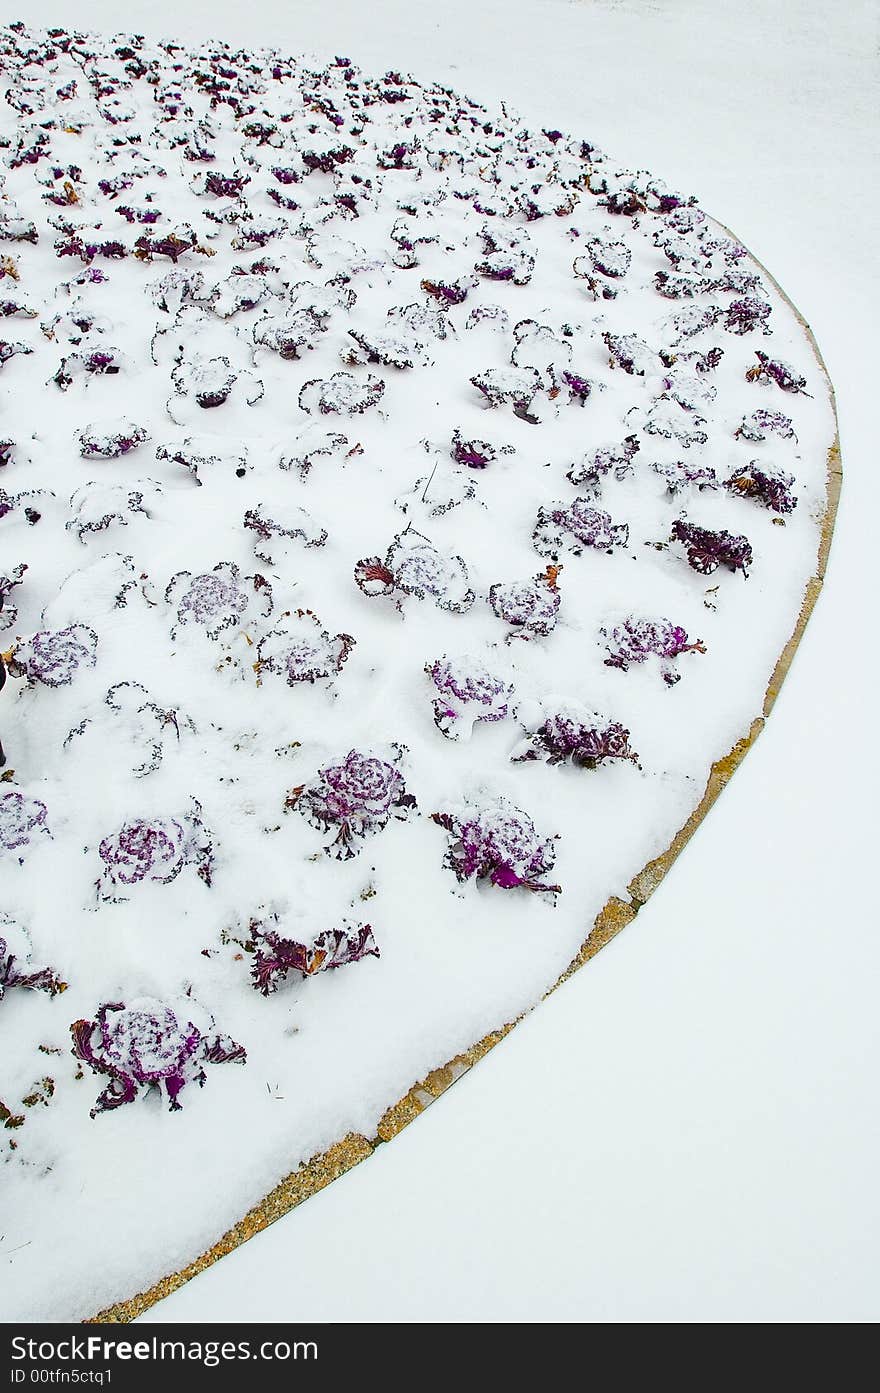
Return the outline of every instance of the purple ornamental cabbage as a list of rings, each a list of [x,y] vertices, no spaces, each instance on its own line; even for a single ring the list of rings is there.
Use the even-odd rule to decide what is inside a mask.
[[[326,529],[318,527],[307,510],[299,506],[283,507],[284,517],[280,520],[270,515],[264,504],[258,504],[244,513],[243,526],[254,534],[254,550],[256,558],[271,566],[276,564],[279,552],[283,553],[289,543],[299,542],[306,548],[324,547],[329,535]]]
[[[453,434],[450,454],[457,464],[470,469],[481,470],[487,467],[496,457],[496,449],[488,442],[475,439],[464,439],[457,428]]]
[[[37,834],[44,833],[51,837],[47,822],[47,807],[41,800],[28,798],[16,790],[0,796],[0,851],[16,853],[19,864],[23,864],[23,855],[18,855],[31,845]]]
[[[180,626],[193,625],[202,630],[209,639],[216,640],[225,629],[252,622],[256,619],[268,617],[273,608],[272,590],[267,580],[260,574],[242,577],[238,567],[233,562],[219,562],[210,573],[195,575],[187,571],[176,573],[165,590],[165,601],[176,608],[176,622],[171,631],[174,639]]]
[[[142,444],[149,438],[147,429],[127,420],[117,420],[100,424],[88,425],[78,432],[80,453],[83,458],[92,459],[98,458],[111,459],[123,457]]]
[[[362,413],[379,402],[384,394],[385,384],[382,379],[367,378],[363,383],[347,372],[335,372],[329,379],[313,379],[306,383],[300,391],[298,401],[301,410],[311,413],[317,410],[321,414],[337,413],[344,415]]]
[[[672,497],[688,486],[695,486],[701,491],[705,489],[717,489],[718,479],[712,466],[695,464],[684,461],[654,462],[651,468],[665,480],[668,492]]]
[[[517,717],[528,734],[510,755],[512,762],[543,760],[551,766],[569,761],[577,767],[593,770],[604,762],[622,760],[638,764],[638,757],[629,745],[630,732],[625,727],[583,707],[580,703],[572,701],[554,701],[551,697],[544,705],[544,710],[533,718],[521,708]]]
[[[507,638],[520,637],[527,640],[535,636],[548,636],[556,626],[561,600],[558,584],[558,577],[561,567],[549,565],[544,573],[540,573],[532,580],[492,584],[488,597],[490,606],[497,617],[512,627],[513,631]]]
[[[777,435],[782,439],[797,441],[792,420],[784,413],[759,409],[748,415],[744,415],[742,422],[735,432],[736,437],[756,444],[766,440],[768,431]]]
[[[31,681],[55,688],[70,685],[80,668],[95,667],[98,636],[90,627],[78,624],[62,630],[38,632],[17,647],[8,668],[14,676],[26,677]]]
[[[724,488],[733,494],[760,502],[770,511],[788,514],[794,511],[798,500],[792,491],[795,483],[794,477],[777,470],[761,468],[756,460],[738,469],[724,482]]]
[[[705,653],[706,649],[701,639],[690,642],[686,630],[667,619],[653,619],[629,617],[609,633],[604,628],[600,632],[608,639],[607,650],[609,655],[604,664],[626,672],[631,664],[640,664],[653,657],[661,658],[661,673],[666,684],[670,687],[680,680],[681,674],[672,668],[671,662],[682,653],[689,652]]]
[[[136,819],[123,824],[119,831],[100,842],[99,855],[104,864],[98,883],[99,893],[148,881],[165,885],[175,879],[187,865],[195,866],[197,875],[207,886],[211,886],[214,854],[212,836],[201,821],[201,805],[192,798],[192,811],[177,818]]]
[[[592,506],[587,498],[578,497],[570,505],[558,504],[539,508],[532,536],[533,545],[538,553],[555,561],[564,549],[578,556],[586,549],[602,550],[610,553],[616,547],[624,546],[628,543],[629,529],[627,524],[614,524],[607,513]]]
[[[324,630],[318,617],[311,610],[296,610],[286,627],[273,630],[262,637],[257,646],[257,661],[254,667],[260,679],[265,672],[284,677],[289,687],[301,682],[311,683],[338,675],[357,641],[351,635],[343,633],[333,636]]]
[[[468,584],[468,570],[460,555],[440,552],[428,538],[410,529],[395,536],[383,560],[379,557],[364,558],[356,564],[354,575],[356,584],[365,596],[412,596],[417,599],[431,598],[439,608],[454,613],[464,613],[474,604],[475,594]],[[396,598],[397,607],[402,609],[401,599]]]
[[[205,1063],[246,1062],[246,1050],[229,1037],[212,1030],[204,1033],[186,1016],[195,1004],[184,999],[175,1007],[151,998],[140,998],[129,1003],[102,1003],[93,1020],[76,1020],[72,1025],[73,1055],[98,1074],[108,1075],[108,1082],[90,1112],[91,1117],[131,1102],[155,1088],[168,1098],[170,1111],[180,1110],[179,1095],[187,1084],[205,1085]]]
[[[572,466],[567,472],[566,477],[576,488],[587,484],[595,488],[605,476],[612,472],[617,480],[621,480],[633,472],[633,457],[639,452],[640,446],[637,436],[629,435],[619,444],[611,444],[585,454],[579,463]]]
[[[362,848],[363,839],[384,829],[392,817],[403,820],[417,807],[415,798],[406,792],[404,778],[397,766],[403,755],[403,747],[393,747],[392,762],[372,754],[352,749],[341,763],[325,766],[311,782],[294,788],[286,799],[285,809],[299,811],[312,826],[325,833],[336,827],[336,836],[326,850],[334,848],[336,859],[352,859]]]
[[[782,390],[788,393],[810,395],[806,390],[806,378],[800,375],[792,365],[783,360],[772,359],[760,350],[756,350],[756,355],[759,361],[745,372],[746,381],[767,384],[773,382]]]
[[[501,889],[521,888],[534,892],[544,892],[555,896],[561,892],[561,886],[544,882],[539,878],[553,869],[555,862],[554,837],[542,838],[528,815],[505,798],[499,797],[457,805],[431,815],[432,821],[449,832],[450,838],[443,865],[452,870],[460,882],[485,879]]]
[[[766,335],[772,332],[769,324],[771,305],[757,296],[744,296],[730,302],[723,314],[722,321],[723,326],[727,331],[742,335],[760,328]]]
[[[308,943],[287,938],[261,920],[250,920],[250,941],[254,954],[251,969],[252,985],[265,996],[272,994],[291,972],[298,974],[298,980],[302,981],[322,971],[332,970],[361,960],[369,956],[379,957],[380,953],[370,925],[345,923],[343,928],[321,932]]]
[[[741,571],[746,578],[753,558],[752,548],[746,537],[732,535],[725,530],[713,531],[689,522],[685,519],[677,519],[671,527],[671,539],[681,543],[686,547],[688,564],[695,570],[705,575],[711,574],[722,565],[732,572]]]
[[[48,992],[51,998],[67,989],[67,985],[52,968],[33,968],[30,963],[30,943],[26,932],[12,920],[0,912],[0,1002],[8,990],[15,987]],[[21,945],[18,951],[14,950],[13,944]]]
[[[10,602],[9,598],[15,588],[22,584],[24,574],[28,568],[27,563],[19,563],[8,576],[0,572],[0,630],[12,627],[17,620],[18,612],[16,605]]]
[[[425,670],[438,694],[433,701],[435,723],[442,734],[451,739],[470,739],[474,724],[480,722],[496,722],[506,719],[511,713],[514,688],[505,678],[496,675],[479,660],[469,656],[453,659],[444,656],[426,665]]]

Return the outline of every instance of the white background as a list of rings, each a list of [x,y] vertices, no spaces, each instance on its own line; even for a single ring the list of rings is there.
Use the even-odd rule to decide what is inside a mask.
[[[571,128],[631,167],[645,167],[698,197],[767,264],[812,325],[838,391],[845,484],[826,587],[768,727],[723,797],[639,919],[392,1145],[155,1308],[145,1320],[494,1321],[875,1321],[880,1315],[880,1130],[877,1107],[879,919],[876,902],[878,752],[878,348],[878,5],[862,0],[839,6],[797,0],[467,0],[251,0],[84,0],[75,17],[81,26],[264,43],[348,56],[373,71],[400,66],[489,102],[506,97],[532,125]],[[29,0],[29,23],[71,23],[70,5]]]

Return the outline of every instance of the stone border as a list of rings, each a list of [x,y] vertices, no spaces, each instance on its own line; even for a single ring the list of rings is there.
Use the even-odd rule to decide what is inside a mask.
[[[83,1323],[128,1323],[244,1242],[373,1154],[378,1146],[393,1139],[510,1032],[522,1015],[494,1030],[465,1051],[430,1073],[383,1113],[372,1140],[353,1132],[294,1170],[211,1247],[191,1263],[142,1292],[104,1309]],[[767,686],[761,710],[746,733],[727,754],[712,765],[703,796],[666,851],[643,867],[627,886],[628,900],[611,897],[597,917],[592,929],[575,958],[541,1001],[598,953],[618,932],[631,922],[670,869],[762,731],[789,669],[824,582],[842,481],[835,391],[811,328],[767,268],[755,256],[751,257],[801,323],[828,389],[836,435],[827,453],[826,498],[815,575],[808,580],[794,630],[780,655]],[[723,231],[734,237],[730,229],[719,223]]]

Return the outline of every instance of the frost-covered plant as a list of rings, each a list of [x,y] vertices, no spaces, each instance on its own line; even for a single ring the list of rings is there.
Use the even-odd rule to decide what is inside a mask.
[[[449,806],[431,815],[432,820],[448,832],[450,838],[443,864],[454,872],[460,882],[485,879],[501,889],[522,888],[533,892],[560,893],[561,886],[546,883],[540,877],[551,871],[555,863],[555,837],[541,837],[529,816],[504,797],[488,797]]]
[[[196,269],[178,270],[174,269],[153,282],[149,288],[150,295],[159,310],[175,315],[184,303],[198,299],[204,287],[204,275]]]
[[[481,660],[468,655],[452,659],[445,655],[426,665],[425,671],[438,694],[433,701],[435,723],[442,734],[452,739],[469,739],[475,723],[502,721],[510,715],[514,692],[513,685],[504,677],[492,672]]]
[[[0,340],[0,369],[12,358],[16,356],[29,355],[33,353],[33,349],[29,346],[20,342],[12,343]]]
[[[449,308],[462,304],[467,297],[469,290],[473,288],[469,281],[464,284],[457,282],[434,281],[425,279],[420,282],[420,288],[433,298],[444,308]]]
[[[665,480],[668,492],[673,497],[687,487],[694,486],[700,490],[718,488],[718,481],[714,468],[708,465],[702,465],[685,461],[653,462],[651,468]]]
[[[325,833],[336,828],[336,837],[325,849],[334,851],[335,859],[351,859],[361,850],[364,838],[384,830],[391,818],[404,819],[417,807],[415,798],[406,792],[405,782],[399,766],[404,754],[403,747],[395,746],[379,754],[352,749],[341,763],[324,766],[312,781],[292,789],[286,801],[286,809],[299,811],[312,826]]]
[[[516,715],[526,733],[526,738],[515,747],[510,757],[513,762],[541,760],[552,766],[568,761],[580,768],[594,769],[605,762],[622,760],[638,764],[638,757],[629,745],[630,733],[623,725],[586,708],[580,702],[558,698],[548,698],[533,710],[531,703],[523,703]]]
[[[47,823],[48,808],[40,799],[31,799],[16,790],[0,796],[0,852],[10,852],[16,855],[21,864],[23,860],[23,853],[40,833],[51,836]]]
[[[0,630],[12,627],[16,622],[18,615],[18,610],[15,604],[10,601],[10,596],[15,589],[22,584],[24,575],[28,568],[27,563],[20,563],[8,574],[0,573]]]
[[[165,601],[176,609],[176,623],[171,630],[174,638],[180,626],[193,625],[202,630],[209,639],[216,640],[223,630],[267,617],[273,610],[272,588],[262,575],[242,576],[237,565],[231,562],[219,562],[211,572],[194,575],[188,571],[178,572],[170,581],[165,592]]]
[[[735,536],[724,530],[715,531],[695,525],[680,517],[672,524],[671,539],[681,543],[686,549],[688,564],[702,574],[709,575],[722,566],[734,573],[740,570],[746,577],[753,557],[752,548],[746,536]]]
[[[178,464],[188,471],[200,486],[203,482],[202,473],[208,474],[223,465],[232,469],[237,478],[245,477],[248,467],[247,447],[243,445],[230,445],[218,437],[197,437],[187,437],[181,442],[156,447],[156,459],[162,461],[167,461]]]
[[[91,481],[77,489],[70,499],[70,507],[73,515],[66,524],[66,528],[75,532],[80,542],[84,542],[87,536],[105,531],[113,525],[127,526],[130,516],[140,514],[149,518],[150,514],[144,503],[144,487],[156,494],[161,493],[161,486],[153,480],[142,480],[142,488],[138,489],[118,484],[107,484]]]
[[[362,559],[355,567],[355,582],[366,596],[395,596],[398,607],[402,605],[399,596],[411,596],[417,599],[432,598],[439,608],[455,613],[465,613],[472,605],[476,596],[468,584],[468,572],[465,562],[459,555],[442,552],[425,536],[409,528],[394,537],[383,561],[379,556]]]
[[[689,276],[660,270],[655,273],[654,280],[655,289],[666,298],[675,300],[693,298],[710,289],[710,282],[702,278]]]
[[[93,1019],[75,1021],[71,1027],[74,1055],[97,1074],[107,1076],[109,1081],[89,1114],[93,1117],[145,1096],[153,1089],[167,1097],[171,1112],[182,1108],[178,1097],[188,1084],[204,1085],[206,1078],[205,1065],[227,1062],[246,1062],[246,1050],[228,1036],[213,1030],[213,1022],[203,1031],[189,1019],[190,1014],[203,1015],[195,1003],[186,998],[172,1004],[146,997],[133,1000],[128,1006],[118,1002],[100,1004]]]
[[[229,358],[224,355],[210,357],[196,354],[192,359],[184,359],[175,364],[170,375],[178,395],[191,395],[202,409],[216,408],[226,402],[239,376],[233,369]]]
[[[481,470],[487,467],[497,456],[497,451],[490,443],[482,440],[463,438],[460,431],[456,429],[453,434],[450,454],[457,464],[470,469]]]
[[[84,353],[71,354],[62,359],[61,364],[51,380],[63,391],[67,390],[78,377],[111,376],[118,375],[126,365],[127,359],[117,348],[103,347]]]
[[[605,332],[602,336],[609,353],[609,366],[613,368],[622,368],[627,374],[643,376],[662,372],[664,367],[669,365],[669,357],[652,349],[635,334],[617,335]]]
[[[30,963],[31,947],[29,936],[21,926],[8,916],[0,912],[0,1001],[2,1001],[6,992],[14,987],[44,991],[53,997],[67,989],[67,985],[51,967],[36,968]]]
[[[333,636],[323,628],[320,619],[310,610],[296,610],[283,627],[273,630],[261,638],[257,646],[256,671],[260,677],[267,672],[284,678],[290,687],[300,682],[312,682],[337,676],[357,641],[351,635],[343,633]]]
[[[482,325],[487,325],[494,331],[500,333],[506,333],[509,327],[509,315],[507,310],[501,306],[493,304],[483,304],[475,307],[471,310],[465,323],[465,330],[473,330],[478,328]]]
[[[251,977],[254,988],[266,996],[276,991],[292,972],[299,983],[321,971],[328,971],[360,961],[369,956],[380,957],[371,925],[342,923],[344,927],[322,931],[305,943],[280,933],[280,917],[276,912],[250,919]]]
[[[395,505],[403,514],[415,519],[440,517],[464,503],[474,500],[477,496],[477,487],[473,479],[466,469],[451,468],[442,458],[438,458],[429,474],[419,477],[412,486],[395,499]]]
[[[767,301],[756,296],[743,296],[730,302],[723,314],[722,325],[728,331],[742,336],[759,328],[765,334],[770,334],[772,331],[769,325],[771,306]]]
[[[539,554],[557,560],[562,551],[567,551],[579,556],[586,549],[609,551],[628,543],[629,529],[627,524],[614,524],[609,514],[592,506],[587,498],[578,497],[568,506],[561,503],[539,508],[532,536],[533,545]]]
[[[489,603],[495,615],[515,631],[509,638],[516,636],[527,640],[535,636],[548,636],[556,626],[561,600],[558,584],[558,577],[561,567],[550,565],[532,580],[492,584],[488,595]]]
[[[471,377],[470,381],[483,396],[490,407],[497,407],[507,404],[511,405],[515,415],[527,420],[532,420],[530,410],[535,396],[541,387],[541,375],[533,368],[504,367],[488,369]]]
[[[594,236],[585,241],[585,256],[579,257],[574,262],[575,275],[588,278],[591,271],[613,279],[619,279],[626,275],[631,265],[632,255],[630,248],[623,242]]]
[[[736,437],[756,444],[766,440],[768,431],[777,435],[782,439],[797,441],[791,418],[783,413],[759,409],[744,417],[735,433]]]
[[[54,688],[69,685],[81,669],[95,666],[98,635],[89,627],[79,624],[57,631],[41,631],[17,645],[9,665],[12,675],[27,677],[30,681]]]
[[[97,458],[113,459],[123,457],[148,440],[149,436],[147,429],[129,420],[120,419],[101,423],[86,425],[77,434],[81,456],[88,459]]]
[[[481,233],[484,256],[474,267],[475,271],[490,280],[505,281],[521,286],[529,283],[535,264],[535,257],[530,251],[528,234],[520,229],[485,225]]]
[[[706,418],[695,409],[688,409],[664,393],[652,403],[644,418],[643,428],[647,434],[661,438],[675,441],[680,447],[687,449],[694,445],[705,445],[708,440],[708,434],[703,428],[706,424]]]
[[[314,349],[327,328],[328,314],[309,307],[288,312],[285,316],[266,316],[254,325],[252,336],[255,346],[267,348],[287,361],[297,360],[301,352]]]
[[[348,330],[349,335],[354,341],[355,347],[347,346],[341,353],[342,360],[349,365],[369,364],[391,366],[401,370],[413,368],[422,355],[420,346],[414,338],[396,333],[381,332],[368,334],[357,330]]]
[[[118,831],[102,840],[98,850],[103,865],[97,885],[100,895],[111,898],[114,890],[147,881],[165,885],[178,876],[185,866],[191,865],[207,886],[211,886],[214,856],[213,837],[201,820],[201,806],[196,799],[191,799],[191,809],[177,817],[134,819],[123,824]]]
[[[620,481],[632,472],[634,456],[639,452],[640,446],[637,436],[630,434],[619,444],[610,444],[584,454],[580,462],[572,466],[567,472],[566,477],[576,488],[587,484],[595,488],[605,476],[613,472],[615,478]]]
[[[361,453],[361,447],[350,444],[348,437],[340,433],[316,431],[310,422],[305,434],[297,439],[294,453],[290,454],[285,451],[278,457],[278,468],[284,471],[296,471],[305,480],[315,465],[322,461],[332,461],[341,462],[350,455]]]
[[[359,381],[350,373],[342,371],[334,373],[329,379],[313,379],[304,385],[299,394],[299,408],[310,413],[317,411],[323,414],[336,413],[346,415],[361,413],[380,402],[385,389],[385,383],[380,379],[368,378],[364,381]]]
[[[780,359],[772,359],[760,350],[756,350],[758,364],[751,366],[745,373],[746,380],[750,382],[759,382],[765,384],[774,383],[782,390],[788,393],[810,395],[806,390],[806,379],[789,363]]]
[[[283,554],[289,543],[298,542],[308,548],[323,547],[329,535],[326,529],[319,527],[306,509],[298,506],[283,505],[281,509],[273,504],[273,511],[283,513],[282,518],[272,517],[266,504],[258,504],[244,513],[243,526],[254,534],[254,551],[257,558],[269,565],[275,565],[279,554]]]
[[[125,735],[130,769],[133,777],[143,777],[159,769],[164,753],[164,742],[170,729],[179,743],[181,729],[195,731],[195,723],[178,708],[161,706],[152,699],[147,689],[137,682],[123,681],[109,688],[104,697],[104,703],[112,714],[111,719],[116,727]],[[69,732],[64,742],[65,749],[92,730],[100,741],[106,738],[106,718],[86,717]]]
[[[738,468],[724,483],[724,488],[734,495],[752,499],[761,503],[772,512],[787,514],[793,512],[798,501],[792,490],[795,484],[794,477],[778,470],[763,467],[755,460],[748,465]]]
[[[602,629],[601,634],[608,639],[605,665],[626,672],[631,664],[638,665],[654,657],[661,659],[661,674],[666,684],[671,686],[680,680],[681,674],[674,670],[670,663],[681,654],[687,652],[705,653],[706,649],[701,640],[690,641],[685,629],[664,618],[652,619],[631,616],[610,631]]]

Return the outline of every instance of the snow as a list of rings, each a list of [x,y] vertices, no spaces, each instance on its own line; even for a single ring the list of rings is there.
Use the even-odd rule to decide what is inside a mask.
[[[608,145],[611,145],[611,140],[609,136],[607,140]],[[212,1084],[217,1084],[215,1083],[220,1081],[218,1080],[216,1081],[212,1080]],[[689,678],[691,678],[691,674],[688,674],[688,684],[689,682]],[[699,662],[699,660],[695,660],[695,665],[696,667],[696,662]],[[684,687],[684,684],[681,684],[681,687]],[[660,695],[664,695],[662,691]],[[352,976],[354,976],[354,972],[352,972]]]

